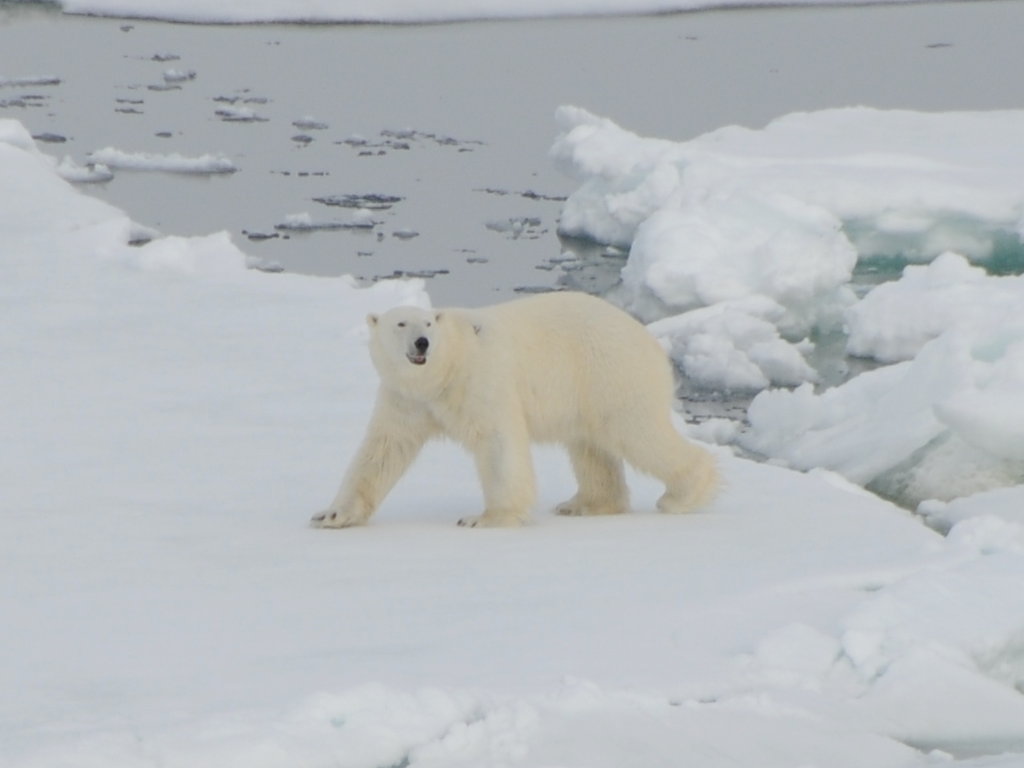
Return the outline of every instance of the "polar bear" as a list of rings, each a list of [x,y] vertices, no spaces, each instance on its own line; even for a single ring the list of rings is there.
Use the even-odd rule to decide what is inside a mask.
[[[535,483],[530,451],[530,442],[560,442],[567,447],[578,484],[578,494],[556,508],[561,515],[600,515],[626,512],[629,504],[622,460],[665,483],[666,491],[657,504],[661,512],[683,513],[710,502],[718,483],[716,463],[707,451],[684,440],[672,425],[670,415],[674,386],[671,366],[664,351],[643,325],[621,310],[594,296],[569,292],[541,294],[480,309],[443,309],[438,311],[402,306],[368,318],[371,357],[381,381],[366,435],[332,504],[312,520],[315,527],[344,527],[365,524],[429,438],[447,436],[471,451],[483,490],[484,513],[458,521],[463,526],[515,526],[526,522],[535,499]]]

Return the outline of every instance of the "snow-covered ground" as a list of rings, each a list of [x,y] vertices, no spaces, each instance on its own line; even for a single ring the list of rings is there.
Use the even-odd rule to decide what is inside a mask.
[[[658,487],[633,477],[635,514],[613,519],[560,519],[547,512],[572,491],[569,464],[554,448],[536,451],[541,500],[534,525],[518,530],[465,530],[453,523],[481,503],[469,459],[453,445],[431,446],[367,528],[333,532],[309,529],[305,521],[330,499],[366,422],[376,383],[364,346],[363,316],[396,303],[429,303],[421,282],[386,281],[362,290],[349,281],[247,271],[245,255],[223,234],[127,245],[141,234],[125,214],[72,188],[17,121],[0,121],[0,435],[0,766],[73,766],[587,766],[1015,766],[1024,763],[1024,499],[1020,486],[921,507],[945,536],[830,471],[800,472],[719,453],[726,489],[708,511],[684,518],[653,514]],[[999,326],[1003,335],[970,345],[998,319],[967,311],[920,332],[906,326],[901,342],[874,338],[889,303],[882,294],[862,317],[864,345],[906,359],[904,378],[866,402],[919,405],[957,373],[957,397],[932,412],[950,430],[978,411],[973,431],[955,427],[961,440],[1017,451],[1013,398],[998,399],[1005,420],[989,418],[983,403],[1021,380],[1012,317]],[[950,255],[888,287],[891,301],[934,301],[934,292],[987,294],[994,310],[1014,301],[1014,291]],[[849,258],[841,237],[807,201],[774,198],[764,218],[799,222],[798,244],[818,233],[838,258]],[[807,389],[774,407],[759,405],[785,428],[784,414],[838,413]],[[872,414],[880,434],[820,442],[819,459],[836,443],[869,455],[896,427]],[[843,281],[821,279],[823,293],[842,294]],[[621,173],[642,168],[626,156]],[[606,162],[622,148],[609,141]]]
[[[202,0],[56,0],[65,11],[73,13],[211,23],[237,23],[283,21],[294,22],[365,22],[414,23],[477,19],[498,19],[565,16],[663,13],[712,8],[765,6],[849,4],[848,0],[431,0],[379,0],[369,3],[364,0],[234,0],[230,3],[209,3]],[[866,0],[878,4],[895,4],[914,0]]]

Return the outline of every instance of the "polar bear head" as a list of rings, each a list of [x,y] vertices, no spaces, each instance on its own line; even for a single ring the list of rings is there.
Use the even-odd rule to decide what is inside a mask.
[[[370,331],[370,354],[375,367],[384,385],[415,397],[433,397],[446,380],[453,365],[465,354],[463,326],[459,312],[454,310],[431,310],[408,306],[399,306],[380,315],[368,314],[367,321]]]
[[[430,394],[433,385],[442,386],[455,368],[463,366],[477,348],[481,331],[480,319],[474,311],[461,309],[430,310],[411,306],[399,306],[379,315],[371,314],[366,317],[370,332],[370,354],[383,383],[408,391],[407,394]]]
[[[434,356],[435,350],[432,346],[437,338],[436,324],[440,321],[442,313],[411,306],[399,306],[381,315],[371,314],[366,317],[371,333],[371,354],[379,372],[384,375],[384,370],[401,369],[408,365],[415,366],[425,366]]]

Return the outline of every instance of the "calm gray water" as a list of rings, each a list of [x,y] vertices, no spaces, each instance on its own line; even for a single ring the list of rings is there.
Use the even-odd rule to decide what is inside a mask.
[[[583,106],[643,134],[683,140],[728,123],[758,126],[786,112],[855,104],[922,109],[986,109],[1024,106],[1024,83],[1011,73],[1024,71],[1024,4],[1009,1],[869,7],[738,10],[663,16],[406,26],[289,25],[201,26],[65,16],[43,6],[0,4],[0,78],[55,76],[59,85],[0,86],[0,116],[18,118],[35,134],[65,139],[43,145],[46,152],[83,162],[90,151],[109,146],[134,152],[228,155],[241,170],[228,176],[204,177],[121,171],[112,181],[87,187],[142,222],[169,234],[200,234],[227,229],[246,252],[291,270],[327,275],[350,273],[369,279],[397,272],[439,274],[428,284],[436,304],[485,304],[518,288],[546,288],[561,283],[598,290],[614,279],[623,256],[560,241],[555,233],[560,201],[574,186],[548,162],[547,151],[557,131],[552,113],[563,102]],[[315,223],[350,224],[352,209],[320,203],[367,195],[401,198],[373,212],[374,229],[296,233],[274,229],[292,214],[308,213]],[[561,256],[567,250],[582,253],[591,267],[566,271]],[[195,75],[180,83],[165,82],[170,69]]]

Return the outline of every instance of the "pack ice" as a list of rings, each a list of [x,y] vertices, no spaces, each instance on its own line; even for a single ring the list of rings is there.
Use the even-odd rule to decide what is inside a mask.
[[[137,248],[129,216],[70,187],[17,121],[0,121],[0,435],[0,765],[11,768],[53,766],[280,767],[657,766],[1009,767],[1024,760],[1024,527],[1003,512],[1021,505],[995,492],[929,508],[950,532],[943,537],[913,516],[826,470],[800,472],[718,453],[726,489],[709,511],[685,518],[654,514],[658,485],[635,477],[634,514],[605,519],[563,519],[544,512],[573,491],[569,462],[557,452],[540,450],[537,457],[541,505],[535,525],[518,530],[466,531],[449,520],[481,504],[468,457],[450,445],[431,445],[368,527],[335,533],[307,529],[305,520],[333,491],[339,469],[356,447],[374,398],[375,378],[365,349],[364,315],[400,303],[429,304],[421,282],[385,281],[363,290],[352,281],[253,271],[227,234],[157,238]]]
[[[801,469],[828,467],[910,506],[928,498],[947,500],[1024,481],[1024,407],[1016,394],[1024,389],[1024,272],[1024,171],[1024,112],[929,113],[852,108],[783,116],[760,130],[731,126],[682,142],[643,138],[580,108],[564,107],[557,114],[563,131],[552,148],[553,159],[580,183],[563,210],[561,232],[630,248],[616,299],[647,321],[691,381],[709,388],[759,393],[749,410],[750,429],[740,438],[743,446]],[[857,376],[836,387],[812,363],[817,349],[838,337],[849,355],[892,365]],[[874,287],[871,269],[890,262],[907,265],[900,279]]]

